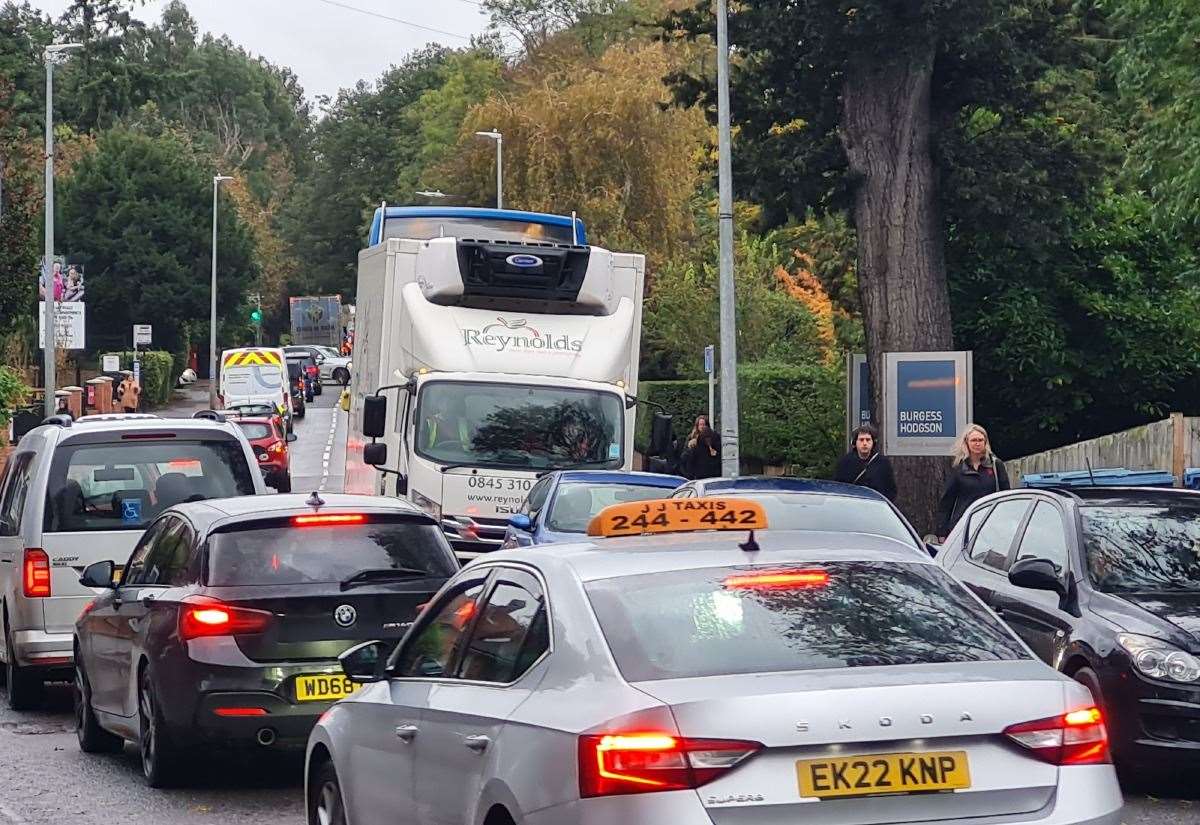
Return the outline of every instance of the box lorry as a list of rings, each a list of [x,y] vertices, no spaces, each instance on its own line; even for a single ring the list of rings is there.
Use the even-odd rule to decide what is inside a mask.
[[[631,469],[644,282],[644,255],[614,252],[586,244],[583,226],[574,216],[456,208],[437,210],[381,207],[372,230],[372,245],[359,253],[355,349],[345,491],[403,496],[439,519],[459,557],[470,558],[499,547],[509,516],[517,512],[542,473],[559,468]]]
[[[343,312],[340,294],[330,296],[302,296],[289,298],[289,304],[292,344],[323,346],[339,349],[342,342],[342,331],[344,324]]]

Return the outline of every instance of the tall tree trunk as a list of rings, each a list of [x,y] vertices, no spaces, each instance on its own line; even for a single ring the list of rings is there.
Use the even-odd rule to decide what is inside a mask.
[[[949,350],[952,346],[951,318],[945,268],[943,229],[938,199],[938,181],[930,150],[931,113],[930,98],[935,46],[930,43],[912,45],[887,59],[871,54],[854,55],[843,83],[841,136],[855,185],[858,273],[871,378],[873,419],[886,428],[896,424],[885,420],[882,399],[884,352]],[[943,485],[948,460],[943,457],[893,458],[899,487],[898,504],[920,532],[932,532],[934,510]]]

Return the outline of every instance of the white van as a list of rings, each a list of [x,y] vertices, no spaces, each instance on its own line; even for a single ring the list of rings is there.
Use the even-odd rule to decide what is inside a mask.
[[[289,433],[292,429],[294,413],[284,350],[277,347],[251,347],[223,350],[221,361],[219,391],[221,408],[230,409],[242,404],[270,403],[282,408]]]
[[[96,560],[128,558],[147,524],[165,509],[179,502],[267,493],[252,447],[236,425],[207,419],[163,419],[156,416],[111,415],[74,421],[68,416],[55,416],[23,436],[7,463],[0,484],[0,655],[6,668],[8,701],[13,710],[27,709],[38,704],[46,678],[71,678],[74,658],[72,639],[76,620],[98,592],[78,583],[83,568]]]

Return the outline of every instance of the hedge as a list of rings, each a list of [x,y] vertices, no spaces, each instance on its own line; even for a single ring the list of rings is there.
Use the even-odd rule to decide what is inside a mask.
[[[844,379],[837,367],[759,363],[739,367],[740,452],[744,462],[786,466],[790,474],[814,477],[828,476],[843,449],[844,409]],[[696,416],[707,413],[707,380],[640,381],[638,394],[641,399],[661,404],[672,415],[676,437],[686,439]],[[635,440],[639,450],[644,451],[648,443],[649,424],[654,407],[639,405]],[[714,400],[720,417],[720,387],[718,381]]]
[[[142,393],[141,398],[144,406],[159,406],[167,404],[170,400],[177,376],[174,371],[175,365],[172,353],[165,351],[146,350],[138,352]],[[134,352],[106,353],[119,356],[122,369],[132,369]]]

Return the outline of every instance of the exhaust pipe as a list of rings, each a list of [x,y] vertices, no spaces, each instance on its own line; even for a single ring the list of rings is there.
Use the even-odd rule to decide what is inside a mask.
[[[265,727],[258,730],[256,734],[256,740],[259,745],[266,747],[273,745],[276,740],[276,733],[273,728]]]

